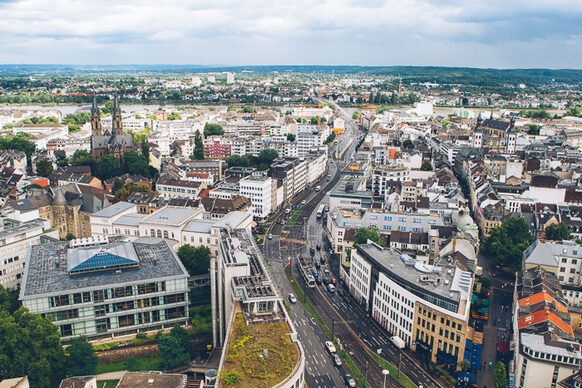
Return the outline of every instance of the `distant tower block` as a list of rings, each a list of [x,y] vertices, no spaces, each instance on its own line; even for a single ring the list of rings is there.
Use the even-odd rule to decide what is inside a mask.
[[[202,84],[201,78],[198,76],[193,76],[192,79],[192,86],[195,87],[200,87]]]
[[[229,84],[233,84],[235,80],[235,76],[234,73],[228,72],[226,74],[226,83]]]
[[[402,94],[402,83],[400,78],[398,88],[398,95],[401,96]]]
[[[210,83],[214,83],[216,82],[215,77],[216,76],[208,76],[207,78],[207,82]]]

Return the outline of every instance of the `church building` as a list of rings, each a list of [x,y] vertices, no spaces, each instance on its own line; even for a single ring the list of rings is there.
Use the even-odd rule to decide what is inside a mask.
[[[91,112],[91,126],[92,130],[91,143],[91,157],[96,160],[102,156],[110,154],[115,156],[121,158],[126,151],[135,150],[133,139],[132,135],[124,135],[123,130],[122,115],[117,96],[115,97],[112,115],[112,125],[111,132],[104,132],[102,127],[99,109],[97,105],[96,96],[94,96]]]

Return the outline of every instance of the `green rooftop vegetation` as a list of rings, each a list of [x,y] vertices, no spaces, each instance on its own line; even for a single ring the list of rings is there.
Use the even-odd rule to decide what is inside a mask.
[[[246,325],[243,315],[240,313],[236,315],[229,347],[223,369],[220,373],[220,387],[231,386],[240,388],[251,387],[274,386],[291,374],[299,359],[299,353],[298,346],[289,339],[290,327],[284,322]],[[267,356],[263,357],[265,348]]]

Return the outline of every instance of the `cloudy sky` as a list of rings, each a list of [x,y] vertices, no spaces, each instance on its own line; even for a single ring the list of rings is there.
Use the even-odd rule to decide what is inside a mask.
[[[290,65],[295,64],[338,65],[436,65],[511,68],[519,67],[582,68],[582,0],[576,0],[231,0],[0,0],[0,64],[141,64]]]

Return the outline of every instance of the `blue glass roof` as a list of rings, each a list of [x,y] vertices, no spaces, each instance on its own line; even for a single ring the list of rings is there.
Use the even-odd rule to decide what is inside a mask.
[[[134,260],[130,259],[102,250],[70,269],[70,273],[79,272],[83,272],[99,270],[110,268],[116,268],[129,266],[133,266],[139,264]]]

